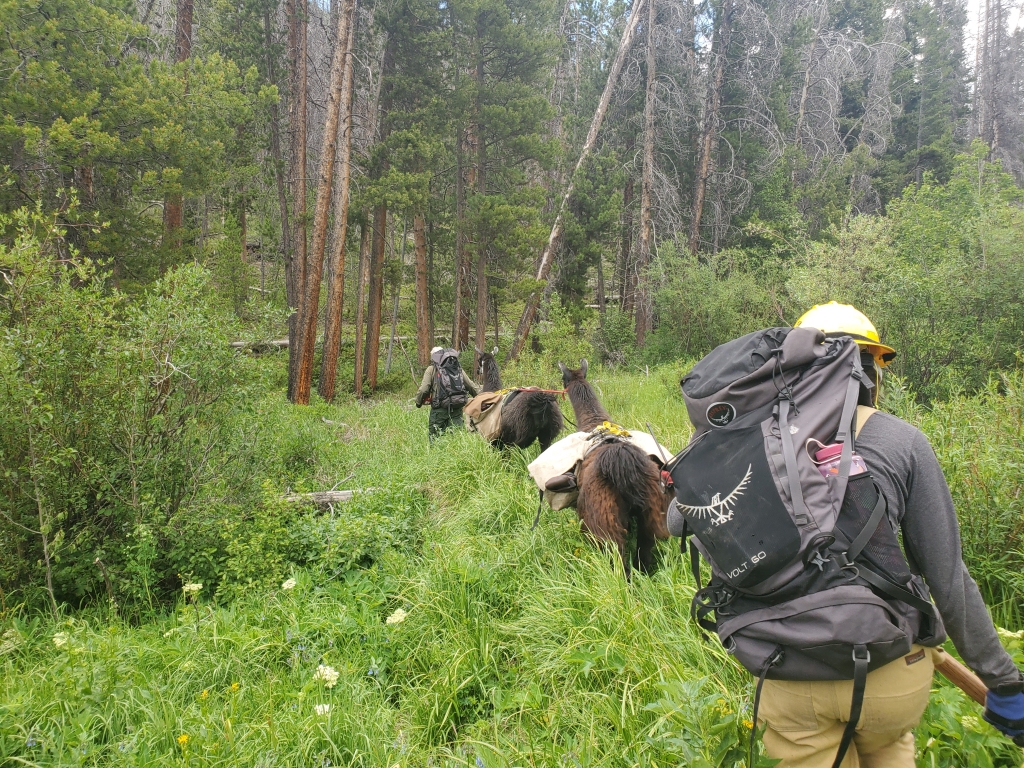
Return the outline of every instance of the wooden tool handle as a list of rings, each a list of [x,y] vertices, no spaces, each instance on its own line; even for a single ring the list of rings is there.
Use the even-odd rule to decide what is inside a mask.
[[[935,669],[980,705],[985,706],[988,689],[977,675],[960,662],[940,649],[934,650],[934,663]]]

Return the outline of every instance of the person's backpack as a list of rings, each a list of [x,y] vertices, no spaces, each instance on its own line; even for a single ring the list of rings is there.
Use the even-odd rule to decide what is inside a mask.
[[[446,348],[435,353],[430,357],[435,369],[433,394],[431,402],[433,408],[446,408],[463,407],[468,400],[461,367],[456,350]]]
[[[867,672],[909,653],[913,642],[937,645],[943,638],[941,623],[922,583],[912,578],[883,495],[854,452],[855,419],[860,392],[872,386],[862,369],[858,345],[849,337],[829,338],[811,328],[775,328],[756,332],[719,346],[699,362],[680,384],[695,433],[688,446],[668,463],[676,494],[669,511],[669,531],[690,541],[691,564],[697,588],[690,611],[703,630],[716,631],[725,648],[759,679],[755,696],[754,721],[763,680],[854,680],[852,711],[834,765],[842,763],[859,718]],[[712,576],[708,586],[701,587],[700,557],[710,562]],[[814,455],[831,455],[832,475],[822,472]]]

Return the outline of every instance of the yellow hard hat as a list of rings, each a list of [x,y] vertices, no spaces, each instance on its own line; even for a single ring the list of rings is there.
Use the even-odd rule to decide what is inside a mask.
[[[861,312],[851,305],[843,304],[832,301],[826,304],[815,305],[797,320],[794,327],[810,327],[819,329],[827,335],[847,335],[853,338],[859,346],[873,356],[880,367],[885,367],[896,357],[896,351],[891,347],[882,343],[874,324]]]

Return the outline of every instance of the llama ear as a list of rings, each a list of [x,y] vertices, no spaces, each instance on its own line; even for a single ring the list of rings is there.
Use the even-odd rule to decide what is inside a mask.
[[[584,379],[586,378],[588,369],[588,362],[586,359],[582,359],[580,369],[582,375]]]
[[[566,366],[559,360],[558,365],[564,379],[569,377],[569,372]]]
[[[498,354],[499,350],[498,346],[494,346],[491,354],[496,357]]]

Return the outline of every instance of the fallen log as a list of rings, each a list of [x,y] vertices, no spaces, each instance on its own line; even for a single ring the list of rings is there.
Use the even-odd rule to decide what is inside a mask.
[[[378,489],[373,488],[367,488],[365,489],[343,490],[290,494],[285,496],[284,500],[288,502],[313,502],[319,505],[326,505],[334,503],[339,503],[351,501],[356,494],[369,493]]]
[[[283,349],[287,349],[289,345],[289,340],[286,338],[283,339],[253,342],[243,341],[234,341],[229,343],[231,347],[237,349],[242,349],[257,354],[261,354],[269,352],[275,352]]]

